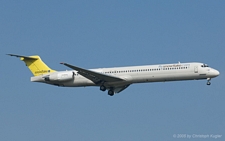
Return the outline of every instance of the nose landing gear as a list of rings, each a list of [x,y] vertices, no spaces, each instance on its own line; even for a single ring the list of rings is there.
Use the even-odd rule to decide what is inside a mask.
[[[211,81],[210,83],[211,78],[207,78],[207,85],[211,85]]]

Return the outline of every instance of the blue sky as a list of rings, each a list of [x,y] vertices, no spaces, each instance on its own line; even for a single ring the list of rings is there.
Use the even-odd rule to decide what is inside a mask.
[[[0,107],[0,139],[6,141],[16,140],[20,141],[29,140],[38,141],[42,140],[67,141],[81,140],[85,141],[114,140],[132,141],[141,140],[145,141],[154,140],[162,141],[167,140],[179,140],[173,137],[174,134],[198,134],[203,135],[218,134],[223,136],[217,140],[224,140],[225,132],[225,97],[224,93],[225,89],[225,67],[224,63],[225,41],[225,14],[224,1],[209,1],[205,0],[193,1],[182,1],[178,0],[164,1],[52,1],[22,1],[2,0],[0,4],[0,53],[1,80]],[[140,84],[132,85],[127,89],[119,94],[112,97],[108,96],[106,92],[101,92],[98,87],[74,88],[64,88],[30,82],[31,73],[21,61],[17,58],[6,56],[7,53],[26,55],[40,55],[46,64],[57,70],[64,70],[69,69],[58,63],[67,62],[85,68],[93,68],[151,64],[183,62],[203,62],[220,71],[220,76],[212,80],[212,86],[206,86],[206,80]],[[205,140],[198,138],[190,138],[194,140]],[[206,140],[215,140],[211,137]],[[186,138],[181,140],[191,140]]]

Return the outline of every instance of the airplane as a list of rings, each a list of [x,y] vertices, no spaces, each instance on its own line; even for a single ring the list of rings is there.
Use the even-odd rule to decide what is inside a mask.
[[[41,59],[39,55],[30,56],[26,56],[11,54],[6,55],[18,57],[27,64],[26,65],[34,75],[31,79],[32,82],[39,82],[58,86],[67,87],[75,87],[98,86],[102,92],[108,90],[108,95],[111,96],[122,91],[132,84],[138,83],[157,82],[177,81],[186,80],[194,80],[207,79],[207,85],[211,84],[210,80],[220,74],[219,71],[208,66],[207,64],[195,62],[187,63],[179,63],[181,62],[170,64],[144,65],[140,66],[118,67],[106,68],[90,69],[86,69],[66,63],[60,63],[66,66],[73,70],[67,71],[59,71],[53,70],[46,65]]]

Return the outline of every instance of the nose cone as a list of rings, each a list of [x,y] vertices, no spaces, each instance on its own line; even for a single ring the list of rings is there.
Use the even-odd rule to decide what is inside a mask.
[[[220,74],[220,73],[217,69],[216,72],[217,76],[221,75]]]
[[[218,70],[214,70],[213,73],[213,74],[216,76],[214,77],[219,76],[220,72]]]

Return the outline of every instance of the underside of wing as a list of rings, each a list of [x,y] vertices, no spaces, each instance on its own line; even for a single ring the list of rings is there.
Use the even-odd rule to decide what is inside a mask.
[[[115,87],[114,90],[115,93],[119,93],[127,88],[130,84],[122,86],[118,87]]]

